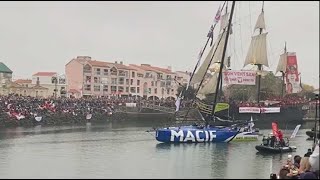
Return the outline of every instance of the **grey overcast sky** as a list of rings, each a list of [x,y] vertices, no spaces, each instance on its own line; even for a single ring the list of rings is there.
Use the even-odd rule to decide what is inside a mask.
[[[55,71],[59,73],[64,73],[65,64],[75,57],[81,55],[87,55],[97,60],[110,61],[122,61],[126,64],[133,63],[137,64],[146,63],[163,67],[172,66],[173,70],[192,70],[200,49],[205,43],[207,33],[218,8],[222,1],[212,2],[203,2],[199,1],[187,2],[114,2],[0,2],[0,60],[9,66],[14,72],[14,78],[31,78],[32,74],[38,71]],[[301,72],[303,82],[319,88],[319,2],[267,2],[265,4],[265,17],[268,34],[269,70],[275,71],[279,57],[283,50],[284,42],[287,41],[288,51],[297,53],[299,71]],[[231,37],[229,53],[232,54],[232,69],[241,69],[250,43],[250,38],[257,18],[261,10],[262,2],[237,2],[235,10],[233,33]],[[229,2],[229,10],[232,3]]]

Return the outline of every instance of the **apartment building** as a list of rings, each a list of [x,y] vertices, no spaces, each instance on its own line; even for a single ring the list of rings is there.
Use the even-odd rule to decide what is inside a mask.
[[[67,88],[68,96],[80,97],[83,96],[129,96],[131,97],[136,96],[148,98],[152,99],[171,98],[175,99],[176,97],[178,85],[174,80],[175,74],[170,68],[165,68],[155,67],[148,64],[135,65],[135,64],[124,65],[122,61],[109,62],[93,60],[88,56],[78,56],[66,64],[65,70],[68,87]]]

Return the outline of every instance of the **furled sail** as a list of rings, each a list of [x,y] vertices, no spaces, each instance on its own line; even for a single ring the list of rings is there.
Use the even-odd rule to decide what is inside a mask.
[[[216,88],[217,84],[218,74],[219,73],[215,72],[205,85],[202,87],[200,89],[198,93],[199,94],[205,95],[208,94],[215,93]]]
[[[258,18],[256,23],[255,28],[254,30],[261,29],[267,30],[266,29],[265,25],[264,12],[262,11]]]
[[[264,33],[252,37],[250,46],[245,60],[244,66],[248,65],[249,64],[260,64],[264,65],[268,67],[267,48],[266,37],[268,33]]]
[[[214,55],[211,65],[214,63],[221,62],[223,53],[223,51],[226,39],[226,33],[222,33],[221,35],[220,33],[217,39],[220,40],[218,39],[222,38],[218,46],[217,47],[218,41],[216,42],[214,46],[217,48],[216,53]],[[227,56],[225,56],[225,61],[226,63]]]
[[[192,84],[199,83],[207,72],[207,68],[209,65],[209,68],[213,64],[217,62],[220,62],[222,58],[223,50],[226,39],[226,35],[225,30],[223,33],[219,34],[219,35],[215,43],[211,48],[204,61],[201,65],[198,70],[194,75],[191,81]],[[213,58],[210,65],[210,61],[212,57],[213,56]],[[227,58],[228,57],[224,58],[227,59]],[[218,44],[218,48],[217,46]],[[214,54],[214,56],[212,55]]]
[[[223,29],[227,28],[228,24],[228,19],[229,21],[228,16],[229,18],[229,13],[227,13],[221,16],[220,31],[221,33],[223,30]]]
[[[280,57],[276,71],[276,73],[279,72],[286,72],[287,60],[287,53],[284,53],[280,55]]]
[[[199,83],[207,72],[207,68],[209,65],[211,58],[212,57],[214,52],[215,46],[212,46],[211,49],[207,55],[204,61],[201,65],[198,70],[194,75],[192,78],[191,83],[192,84]]]

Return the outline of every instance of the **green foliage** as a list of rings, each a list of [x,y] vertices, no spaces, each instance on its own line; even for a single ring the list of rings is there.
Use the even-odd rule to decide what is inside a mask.
[[[195,95],[196,89],[195,89],[191,86],[190,85],[188,89],[185,93],[185,87],[180,86],[177,91],[178,92],[177,96],[179,96],[180,92],[183,91],[184,99],[186,99],[186,100],[195,98]]]

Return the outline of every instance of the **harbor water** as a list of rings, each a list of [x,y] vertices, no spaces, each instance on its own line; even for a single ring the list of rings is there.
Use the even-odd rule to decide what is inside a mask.
[[[278,173],[280,166],[286,161],[288,154],[262,155],[257,153],[254,146],[261,143],[262,136],[258,141],[244,142],[193,144],[165,144],[157,142],[152,134],[145,132],[151,128],[143,124],[129,125],[112,123],[101,125],[50,127],[17,128],[0,130],[0,178],[7,178],[259,178],[257,179],[268,178],[271,172]],[[303,124],[296,137],[289,142],[297,147],[297,151],[291,154],[303,156],[312,145],[312,141],[308,140],[305,132],[312,127]],[[271,124],[269,129],[261,129],[261,133],[266,134],[271,132]],[[295,127],[293,127],[285,131],[289,137]]]

